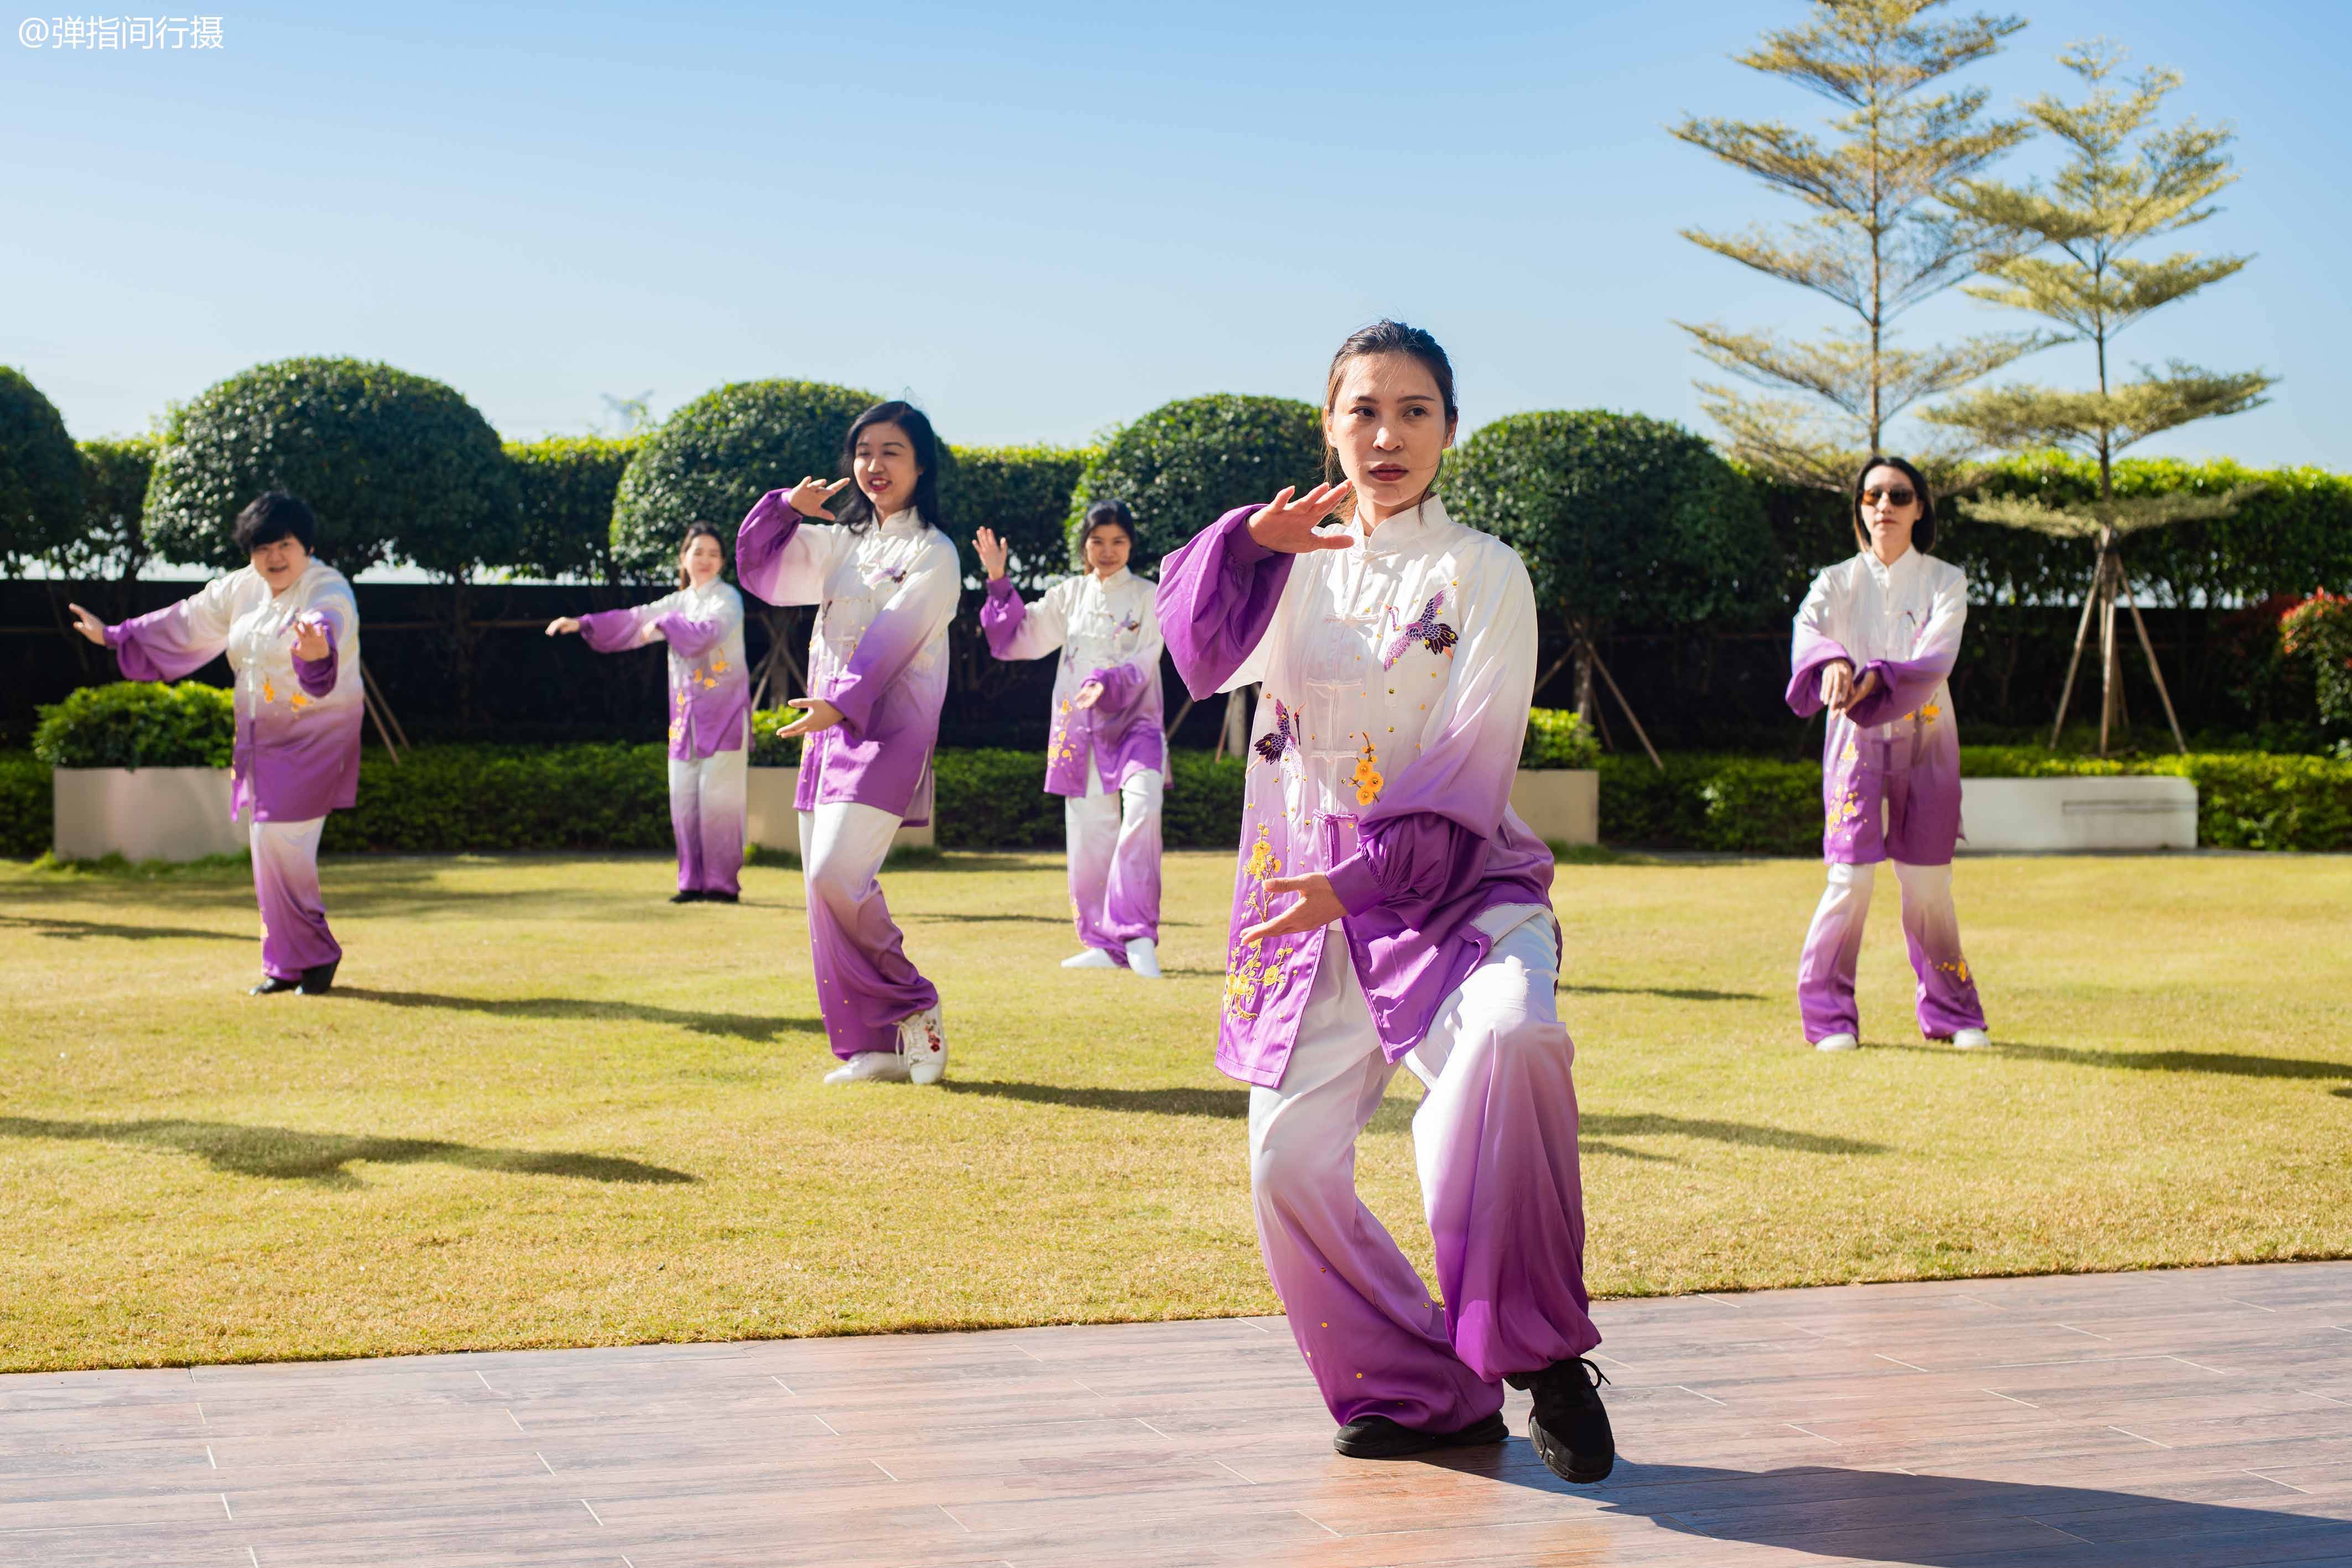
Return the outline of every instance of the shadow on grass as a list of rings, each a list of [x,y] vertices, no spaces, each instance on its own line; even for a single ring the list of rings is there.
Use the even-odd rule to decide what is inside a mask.
[[[1563,984],[1558,989],[1568,994],[1600,995],[1637,995],[1687,1001],[1760,1001],[1769,999],[1759,993],[1685,988],[1632,987],[1573,984]]]
[[[1246,1120],[1251,1091],[1240,1087],[1129,1089],[1099,1087],[1073,1087],[1008,1081],[950,1079],[940,1085],[951,1092],[1118,1113]],[[1870,1142],[1735,1122],[1648,1113],[1584,1113],[1580,1123],[1584,1138],[1682,1136],[1805,1153],[1832,1155],[1877,1155],[1888,1152],[1885,1145]],[[1396,1099],[1384,1103],[1373,1124],[1382,1130],[1397,1130],[1411,1118],[1411,1103]],[[1664,1158],[1612,1146],[1604,1152],[1650,1158]]]
[[[439,1163],[509,1174],[556,1176],[609,1183],[646,1185],[692,1184],[700,1179],[691,1174],[620,1157],[588,1154],[485,1148],[438,1140],[317,1134],[285,1128],[171,1119],[112,1123],[83,1122],[0,1116],[0,1136],[97,1142],[159,1147],[204,1157],[215,1170],[231,1174],[348,1186],[360,1185],[345,1166],[358,1161],[389,1164]]]
[[[467,1011],[496,1016],[553,1020],[609,1021],[624,1019],[672,1026],[697,1033],[737,1039],[755,1043],[772,1043],[783,1034],[823,1034],[820,1018],[760,1018],[740,1014],[675,1009],[642,1003],[566,998],[486,998],[377,989],[337,985],[329,996],[395,1007]]]
[[[2210,1051],[2110,1051],[1997,1040],[1990,1047],[1966,1054],[2143,1071],[2199,1072],[2237,1076],[2316,1080],[2352,1080],[2352,1064],[2311,1060]],[[1948,1045],[1897,1040],[1893,1049],[1951,1056],[1952,1049]]]
[[[252,935],[181,926],[139,925],[37,915],[0,915],[0,930],[15,930],[54,939],[80,940],[96,937],[131,940],[173,939],[225,940],[250,945],[257,940]]]
[[[1525,1443],[1514,1441],[1488,1448],[1448,1450],[1423,1462],[1598,1506],[1600,1519],[1645,1520],[1664,1529],[1710,1541],[1714,1562],[1736,1542],[1825,1554],[1839,1561],[1948,1568],[1991,1563],[2315,1563],[2352,1553],[2352,1521],[2269,1508],[2194,1501],[2101,1488],[1812,1466],[1762,1470],[1647,1463],[1621,1458],[1610,1478],[1596,1485],[1572,1486],[1550,1475]]]

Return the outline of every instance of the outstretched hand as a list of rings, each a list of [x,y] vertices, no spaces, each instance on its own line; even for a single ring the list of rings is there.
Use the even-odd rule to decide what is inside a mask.
[[[830,702],[818,698],[790,699],[788,706],[804,710],[800,716],[776,731],[779,738],[793,738],[831,728],[843,722],[843,714]]]
[[[812,477],[803,478],[789,494],[787,503],[794,512],[806,518],[815,518],[830,521],[835,517],[828,504],[833,497],[852,482],[846,477],[829,483]]]
[[[551,620],[545,629],[545,635],[551,637],[561,634],[578,633],[582,629],[582,622],[578,617],[562,616]]]
[[[1286,487],[1248,520],[1247,528],[1253,540],[1264,549],[1293,555],[1320,549],[1351,548],[1353,538],[1344,534],[1324,536],[1313,530],[1346,499],[1350,485],[1343,480],[1336,485],[1318,485],[1303,496],[1297,495],[1295,486]]]
[[[1088,709],[1095,706],[1105,693],[1105,687],[1103,682],[1090,679],[1081,685],[1074,694],[1071,700],[1072,706],[1078,709]]]
[[[293,650],[295,657],[312,663],[324,659],[331,651],[326,622],[322,616],[312,611],[297,617],[290,626],[294,634]]]
[[[1309,873],[1302,876],[1269,878],[1262,884],[1267,896],[1296,892],[1302,896],[1279,915],[1241,932],[1241,940],[1254,945],[1271,937],[1304,933],[1326,926],[1344,916],[1345,909],[1324,873]]]
[[[106,643],[106,626],[102,620],[79,604],[68,604],[73,616],[75,630],[94,644],[104,646]]]
[[[1010,552],[1009,544],[991,529],[983,527],[977,531],[973,541],[975,550],[982,565],[987,580],[993,580],[1006,577]]]

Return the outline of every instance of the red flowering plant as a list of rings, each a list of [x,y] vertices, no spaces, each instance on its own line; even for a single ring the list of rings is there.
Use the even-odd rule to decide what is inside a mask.
[[[2336,594],[2321,588],[2291,607],[2281,619],[2282,647],[2288,654],[2308,654],[2315,662],[2318,705],[2325,719],[2352,724],[2352,595]]]

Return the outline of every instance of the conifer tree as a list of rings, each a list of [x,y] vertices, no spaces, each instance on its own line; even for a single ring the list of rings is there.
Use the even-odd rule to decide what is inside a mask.
[[[1888,423],[1918,401],[1952,391],[2052,340],[2037,333],[1986,335],[1936,348],[1898,347],[1891,326],[1905,310],[1969,277],[2009,242],[2002,227],[1952,212],[1939,199],[1959,182],[1981,172],[2031,133],[2025,121],[1983,118],[1984,89],[1939,89],[1936,83],[1997,51],[2022,19],[1978,14],[1940,25],[1925,16],[1947,0],[1815,0],[1806,26],[1770,31],[1738,63],[1792,81],[1843,108],[1830,124],[1840,139],[1829,145],[1785,123],[1687,118],[1672,132],[1799,200],[1811,214],[1776,232],[1759,227],[1737,235],[1683,230],[1695,244],[1828,298],[1853,315],[1854,324],[1808,341],[1681,321],[1708,360],[1771,395],[1745,396],[1720,383],[1699,382],[1706,412],[1725,430],[1731,456],[1776,478],[1812,487],[1844,490],[1863,455],[1882,450]],[[1916,453],[1934,476],[1946,481],[1962,451],[1957,448]]]
[[[1969,220],[2018,231],[2034,248],[1992,260],[1969,294],[2050,319],[2095,352],[2096,389],[2072,391],[2021,383],[1981,392],[1925,412],[1925,417],[2006,449],[2059,447],[2096,457],[2099,495],[2089,504],[2061,506],[2010,496],[1958,503],[1969,517],[2095,542],[2096,560],[2050,742],[2055,747],[2091,626],[2098,624],[2102,658],[2101,755],[2123,715],[2116,604],[2129,611],[2179,747],[2187,748],[2120,554],[2120,540],[2134,532],[2230,512],[2249,493],[2116,497],[2113,461],[2123,449],[2166,430],[2259,406],[2275,379],[2260,371],[2218,372],[2174,361],[2118,384],[2111,377],[2110,343],[2143,316],[2239,272],[2250,257],[2181,252],[2146,261],[2131,254],[2147,243],[2212,217],[2212,198],[2236,178],[2227,151],[2233,131],[2185,120],[2168,130],[2155,125],[2164,99],[2182,83],[2178,72],[2153,68],[2118,88],[2110,84],[2125,51],[2105,40],[2074,44],[2058,57],[2090,90],[2079,105],[2044,95],[2025,105],[2029,116],[2070,152],[2049,187],[1968,180],[1949,199]]]

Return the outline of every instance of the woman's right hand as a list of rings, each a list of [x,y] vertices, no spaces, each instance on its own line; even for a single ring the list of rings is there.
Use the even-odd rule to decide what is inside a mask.
[[[74,617],[75,629],[89,642],[100,646],[106,646],[106,625],[99,617],[78,604],[68,604]]]
[[[551,637],[559,634],[576,633],[581,630],[582,622],[578,618],[564,616],[551,621],[545,630],[545,634]]]
[[[1010,546],[991,529],[983,527],[978,530],[973,541],[975,550],[983,567],[987,579],[992,581],[1006,577]]]
[[[1296,496],[1296,486],[1286,487],[1250,518],[1246,526],[1253,540],[1262,548],[1280,553],[1296,554],[1319,549],[1351,548],[1353,537],[1344,534],[1323,536],[1313,531],[1345,498],[1350,486],[1345,480],[1336,485],[1319,485],[1303,496]]]
[[[1842,713],[1854,698],[1854,678],[1852,665],[1843,660],[1832,662],[1822,667],[1820,677],[1820,693],[1824,706],[1832,711]]]
[[[845,477],[829,484],[814,477],[804,477],[790,493],[786,503],[802,517],[831,521],[835,519],[828,504],[833,497],[852,482]]]

